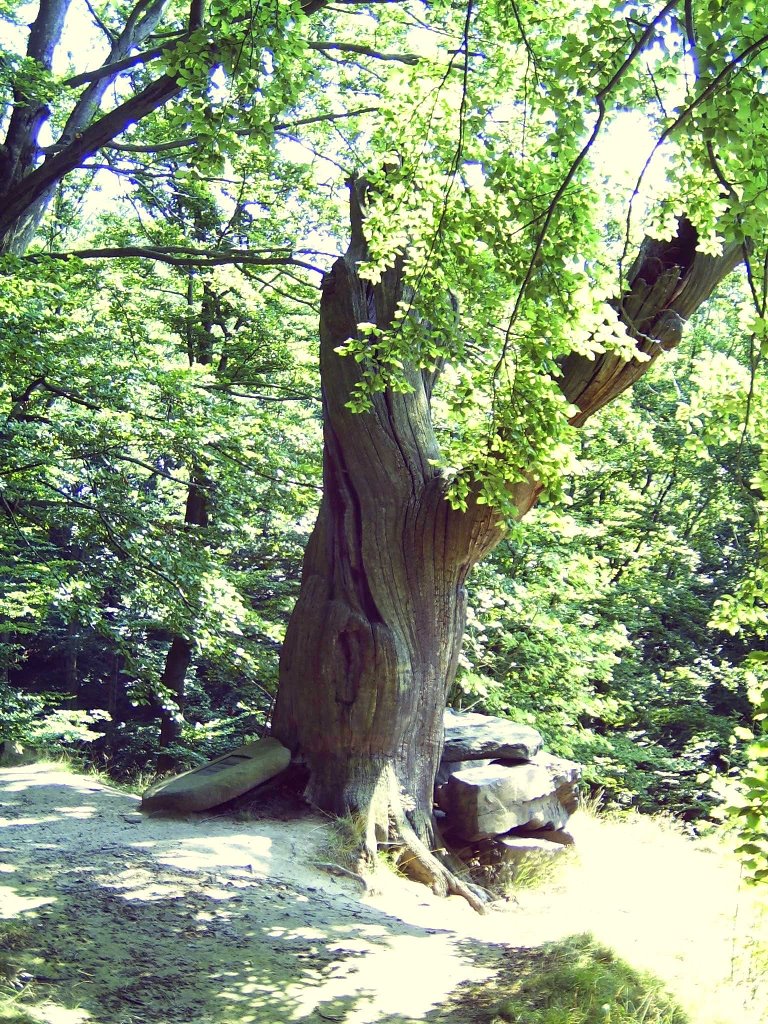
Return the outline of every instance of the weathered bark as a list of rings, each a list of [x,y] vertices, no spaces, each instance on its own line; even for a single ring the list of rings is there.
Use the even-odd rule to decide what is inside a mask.
[[[707,256],[696,251],[697,237],[695,230],[687,220],[681,219],[676,237],[666,242],[647,238],[629,272],[627,290],[614,306],[629,335],[636,340],[638,349],[649,357],[645,362],[634,359],[627,361],[611,351],[591,360],[574,352],[563,361],[561,385],[564,394],[579,410],[571,421],[579,427],[593,414],[636,382],[649,368],[662,352],[675,348],[681,340],[685,323],[709,297],[717,286],[744,258],[744,245],[735,243],[725,246],[721,256]]]
[[[477,904],[458,880],[428,853],[437,844],[432,815],[433,784],[442,749],[442,714],[456,668],[465,622],[464,582],[471,566],[497,544],[503,532],[491,509],[471,504],[466,512],[453,511],[446,500],[446,482],[434,468],[438,453],[430,417],[431,380],[413,368],[407,374],[414,391],[404,395],[388,391],[374,397],[372,410],[355,415],[345,406],[361,376],[361,365],[335,351],[367,321],[388,328],[402,292],[401,265],[391,268],[376,287],[359,279],[356,265],[367,256],[363,232],[364,182],[352,186],[352,238],[350,247],[324,281],[320,323],[324,422],[324,495],[315,529],[306,551],[300,595],[285,637],[272,731],[309,768],[307,799],[332,814],[357,816],[368,852],[384,841],[403,843],[411,873],[431,883],[437,891],[461,891]],[[628,289],[616,308],[650,361],[629,363],[609,354],[592,361],[571,355],[563,365],[562,390],[580,409],[577,425],[640,377],[659,353],[680,341],[682,324],[739,261],[741,251],[733,245],[718,260],[695,253],[695,233],[683,222],[678,237],[670,243],[646,242],[630,275]],[[521,517],[535,504],[539,488],[533,480],[516,486],[513,497]]]
[[[392,268],[375,287],[359,278],[356,266],[366,253],[362,227],[365,184],[357,181],[352,188],[352,243],[324,281],[321,309],[321,370],[324,410],[324,494],[318,520],[306,552],[301,590],[284,645],[272,732],[308,765],[310,775],[307,796],[314,804],[334,814],[359,816],[369,852],[388,839],[403,843],[411,859],[410,870],[444,891],[462,887],[428,852],[435,844],[432,816],[432,789],[442,747],[442,714],[456,668],[465,620],[464,582],[470,568],[502,535],[496,516],[485,506],[475,506],[462,515],[445,501],[446,482],[431,463],[439,455],[429,414],[429,381],[416,369],[409,371],[412,394],[377,394],[371,411],[355,415],[345,406],[362,373],[360,364],[335,352],[366,321],[389,327],[401,293],[401,265]]]

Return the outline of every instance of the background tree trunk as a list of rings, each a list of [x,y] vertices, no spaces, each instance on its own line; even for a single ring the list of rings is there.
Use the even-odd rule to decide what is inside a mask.
[[[194,636],[178,634],[173,637],[167,653],[163,672],[160,681],[165,691],[159,707],[160,716],[159,753],[156,764],[157,773],[166,773],[178,768],[178,762],[170,748],[180,740],[186,701],[186,678],[194,655]],[[201,312],[197,313],[194,294],[194,274],[190,271],[188,278],[187,299],[189,317],[186,327],[186,346],[190,367],[196,362],[209,367],[212,363],[213,343],[213,295],[208,285],[204,282]],[[184,521],[185,526],[198,540],[210,524],[212,483],[200,466],[193,462],[190,468],[190,476],[186,499]]]
[[[186,688],[186,675],[192,659],[193,650],[191,642],[185,636],[175,635],[167,653],[161,680],[162,687],[172,695],[173,706],[169,706],[166,697],[160,707],[160,724],[159,743],[160,751],[157,758],[156,769],[159,774],[175,770],[178,761],[170,749],[181,737],[182,718],[184,713]]]

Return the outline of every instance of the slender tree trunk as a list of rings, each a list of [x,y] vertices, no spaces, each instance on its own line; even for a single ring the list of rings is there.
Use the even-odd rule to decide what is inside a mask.
[[[185,705],[186,675],[192,659],[193,648],[189,640],[182,636],[174,636],[167,654],[161,681],[163,688],[172,695],[173,706],[169,706],[166,698],[161,706],[160,717],[159,753],[156,766],[158,772],[162,773],[173,770],[177,763],[175,757],[169,750],[179,740],[181,733],[181,721]]]
[[[163,773],[171,771],[177,767],[177,760],[169,749],[180,740],[186,697],[186,677],[193,658],[194,647],[192,638],[181,634],[174,635],[167,653],[160,682],[165,692],[160,708],[159,752],[156,764],[157,771]],[[208,491],[210,483],[201,471],[193,467],[187,494],[184,525],[189,528],[205,528],[209,522],[209,500]]]
[[[159,753],[156,764],[157,772],[164,773],[174,770],[178,763],[170,748],[180,740],[186,697],[186,676],[193,659],[194,645],[192,635],[177,634],[173,637],[167,654],[161,681],[165,694],[160,709]],[[210,519],[210,500],[211,482],[200,467],[192,464],[185,506],[184,524],[187,530],[199,532],[209,526]],[[213,324],[212,297],[208,285],[204,284],[200,322],[193,325],[191,317],[187,326],[186,345],[189,362],[210,365],[212,361],[212,328]],[[193,278],[191,271],[188,278],[187,302],[190,314],[195,308]]]

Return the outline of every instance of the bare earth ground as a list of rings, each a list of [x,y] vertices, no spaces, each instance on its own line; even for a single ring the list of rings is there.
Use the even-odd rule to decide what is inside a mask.
[[[314,815],[244,821],[200,815],[174,819],[138,815],[138,798],[45,764],[0,770],[0,919],[23,924],[28,933],[15,963],[12,950],[6,957],[6,984],[18,987],[18,1017],[0,1014],[0,1024],[33,1018],[48,1024],[266,1024],[337,1021],[347,1024],[488,1024],[495,991],[541,943],[588,931],[638,968],[653,971],[685,1006],[695,1024],[762,1024],[763,978],[741,943],[742,934],[754,938],[759,922],[740,884],[738,868],[719,853],[642,820],[623,826],[577,814],[572,823],[579,849],[548,886],[519,892],[514,899],[479,917],[457,896],[445,901],[381,868],[367,894],[356,880],[327,872],[329,823]]]

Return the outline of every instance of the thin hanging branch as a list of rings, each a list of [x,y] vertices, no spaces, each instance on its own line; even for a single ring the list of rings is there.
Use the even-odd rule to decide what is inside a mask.
[[[523,280],[518,290],[513,310],[509,318],[504,344],[493,376],[498,375],[506,359],[512,334],[512,329],[518,318],[525,296],[541,254],[548,230],[559,204],[599,135],[607,112],[606,101],[638,56],[650,41],[658,26],[677,5],[680,0],[669,0],[635,41],[627,56],[605,85],[593,96],[598,113],[590,135],[568,169],[543,218]]]
[[[310,49],[322,52],[332,51],[367,56],[383,61],[397,62],[413,66],[421,62],[422,58],[412,53],[389,53],[378,51],[369,47],[353,43],[334,41],[321,42],[317,41],[311,41],[307,44]]]

